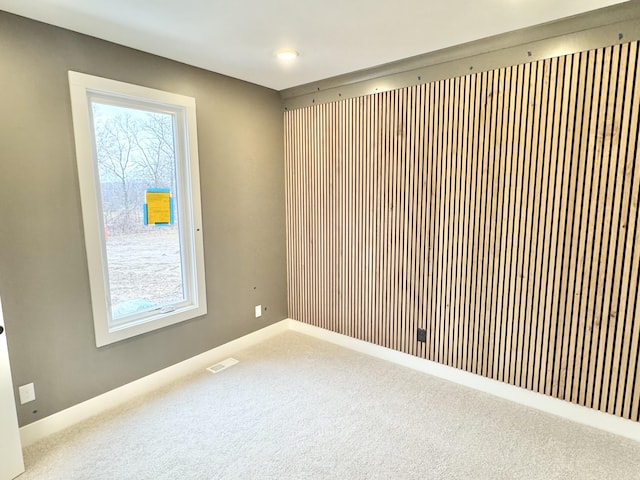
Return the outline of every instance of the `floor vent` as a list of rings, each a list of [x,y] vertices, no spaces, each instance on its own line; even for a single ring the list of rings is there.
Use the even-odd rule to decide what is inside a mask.
[[[223,370],[229,367],[238,363],[239,363],[239,361],[235,359],[230,357],[222,361],[207,368],[207,370],[211,372],[212,373],[218,373]]]

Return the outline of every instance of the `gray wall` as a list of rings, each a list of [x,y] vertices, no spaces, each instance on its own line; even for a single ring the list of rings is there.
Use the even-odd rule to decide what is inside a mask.
[[[71,32],[0,12],[0,269],[0,285],[14,385],[20,385],[35,381],[37,401],[18,407],[20,425],[24,425],[193,356],[286,317],[286,285],[282,104],[275,91]],[[68,69],[196,97],[207,288],[208,315],[99,349],[95,346],[67,76]],[[254,304],[267,306],[262,318],[254,319]]]

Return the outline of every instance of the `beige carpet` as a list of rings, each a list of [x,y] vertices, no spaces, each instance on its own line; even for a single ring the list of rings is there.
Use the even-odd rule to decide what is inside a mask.
[[[198,372],[165,389],[139,399],[125,407],[94,418],[41,441],[25,450],[26,473],[19,479],[459,479],[640,479],[640,444],[576,424],[293,332],[288,332],[233,356],[241,362],[215,375],[206,371]]]

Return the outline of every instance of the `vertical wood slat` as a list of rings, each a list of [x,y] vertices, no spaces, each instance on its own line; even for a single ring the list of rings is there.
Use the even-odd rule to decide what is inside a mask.
[[[538,243],[538,276],[536,277],[537,285],[534,289],[537,295],[535,318],[539,319],[536,337],[535,357],[533,361],[533,382],[530,388],[539,390],[543,377],[542,360],[546,355],[545,343],[546,333],[549,328],[546,312],[548,289],[549,285],[546,280],[549,274],[551,230],[551,222],[553,210],[549,207],[550,201],[550,192],[553,192],[557,161],[542,161],[542,177],[543,181],[540,202],[541,215],[538,228],[541,233]],[[545,61],[544,93],[542,118],[543,126],[540,130],[539,139],[540,145],[543,150],[541,156],[545,159],[550,159],[552,155],[552,146],[555,138],[554,131],[558,118],[555,108],[557,91],[548,87],[557,84],[557,71],[558,58]]]
[[[616,50],[617,59],[616,78],[616,91],[613,101],[613,112],[612,123],[605,126],[604,138],[609,137],[610,151],[608,157],[615,158],[616,165],[615,178],[614,203],[611,221],[610,246],[611,255],[608,269],[610,273],[610,287],[605,293],[608,300],[608,310],[609,326],[604,347],[604,363],[602,369],[602,386],[597,408],[605,411],[609,411],[609,395],[611,390],[615,390],[615,386],[611,386],[611,373],[613,357],[616,352],[616,339],[619,329],[619,321],[618,303],[621,287],[621,262],[625,253],[623,240],[625,227],[620,224],[624,207],[623,203],[625,194],[625,178],[626,162],[620,158],[620,129],[622,121],[627,66],[628,45]]]
[[[288,112],[284,117],[288,305],[290,317],[318,326],[636,421],[640,420],[640,278],[640,172],[638,156],[640,101],[638,46],[635,42]],[[427,343],[417,342],[417,328],[427,329]]]
[[[550,273],[547,279],[547,300],[544,318],[548,326],[546,341],[542,349],[547,351],[541,359],[541,383],[538,390],[546,394],[551,394],[553,375],[553,361],[557,336],[557,293],[561,274],[559,266],[559,247],[562,243],[562,228],[564,221],[562,216],[561,203],[565,174],[564,163],[561,159],[564,151],[564,133],[566,128],[568,103],[571,92],[570,87],[571,57],[559,57],[556,88],[559,97],[556,102],[556,119],[553,132],[553,146],[549,162],[556,165],[556,171],[551,208],[553,212],[549,242],[550,256]]]
[[[588,138],[592,131],[592,127],[590,113],[591,101],[595,97],[591,80],[593,67],[592,59],[587,53],[581,55],[581,62],[580,87],[584,92],[583,97],[578,98],[578,104],[582,106],[582,113],[580,121],[576,122],[574,141],[572,148],[574,157],[578,163],[576,182],[576,194],[573,206],[573,218],[571,243],[573,256],[571,260],[573,267],[564,313],[568,320],[569,329],[565,337],[569,339],[566,344],[565,362],[567,366],[563,374],[564,381],[561,386],[561,398],[570,399],[575,375],[575,368],[570,365],[577,365],[579,360],[578,346],[581,341],[585,316],[580,314],[580,302],[584,285],[584,271],[586,260],[586,243],[588,228],[586,220],[589,214],[591,183],[593,168],[593,160],[591,155],[586,155],[588,144]]]
[[[479,114],[476,120],[479,125],[477,149],[475,159],[478,165],[476,198],[477,218],[476,231],[477,247],[476,251],[477,261],[475,276],[475,315],[473,319],[476,331],[474,349],[475,368],[473,372],[481,375],[484,363],[484,316],[486,297],[483,287],[486,270],[484,266],[485,248],[485,241],[484,237],[486,218],[486,177],[485,154],[485,128],[487,113],[487,98],[488,92],[487,81],[488,73],[479,74],[480,86],[478,98],[480,103]]]
[[[518,223],[519,236],[516,250],[518,254],[518,260],[516,268],[516,303],[515,318],[518,323],[518,333],[516,347],[514,354],[516,360],[515,367],[515,376],[514,384],[521,387],[523,383],[522,378],[525,371],[523,363],[524,345],[528,335],[526,329],[527,327],[524,308],[526,307],[526,280],[527,276],[526,267],[528,241],[527,237],[531,234],[527,227],[527,217],[530,180],[530,156],[528,152],[529,141],[528,136],[531,129],[531,107],[530,103],[531,83],[531,64],[526,64],[524,68],[522,83],[522,97],[519,146],[518,162],[521,166],[520,174],[521,180],[520,195],[517,201],[520,209],[516,214],[515,218]]]
[[[596,154],[602,161],[601,180],[601,194],[596,222],[597,234],[596,242],[600,245],[600,249],[596,267],[597,272],[595,282],[596,299],[594,314],[594,329],[592,333],[592,344],[590,364],[588,375],[587,405],[592,406],[599,396],[601,385],[596,382],[602,369],[601,364],[603,351],[602,344],[605,340],[608,323],[607,319],[603,316],[606,300],[604,293],[607,277],[607,270],[609,251],[609,241],[610,225],[608,220],[611,216],[616,160],[607,156],[608,150],[603,131],[610,119],[612,112],[610,101],[612,95],[611,66],[614,59],[611,49],[605,49],[603,59],[602,75],[603,81],[598,128],[596,132]]]
[[[559,397],[560,384],[562,373],[562,354],[567,336],[565,308],[570,270],[569,260],[571,256],[572,222],[572,213],[571,208],[574,203],[578,162],[574,160],[572,151],[577,115],[579,104],[576,93],[579,87],[579,71],[581,58],[579,54],[570,55],[570,63],[567,68],[568,104],[564,113],[568,120],[564,125],[561,133],[562,145],[558,160],[563,166],[563,172],[560,204],[560,208],[558,261],[556,268],[558,269],[557,280],[554,290],[555,302],[554,300],[552,322],[557,325],[555,335],[554,348],[550,355],[552,364],[550,374],[550,395]]]
[[[457,339],[458,357],[457,362],[454,366],[463,370],[466,364],[468,333],[468,311],[466,302],[467,282],[467,273],[469,255],[468,244],[468,220],[469,216],[468,199],[469,190],[468,185],[469,167],[467,154],[470,136],[468,130],[468,125],[470,108],[469,99],[469,86],[468,77],[460,80],[459,87],[460,97],[459,101],[460,121],[459,131],[461,140],[458,149],[461,165],[460,186],[461,190],[460,199],[460,227],[459,234],[460,260],[458,264],[457,280],[459,281],[457,299],[458,304],[457,315],[457,321],[459,325],[459,330]]]
[[[625,157],[627,161],[627,169],[631,163],[632,179],[632,200],[628,217],[628,244],[627,249],[628,255],[624,258],[631,263],[631,273],[629,281],[629,291],[625,308],[625,338],[623,344],[622,360],[618,377],[615,414],[628,418],[634,418],[630,412],[633,387],[637,385],[635,375],[638,371],[638,353],[640,349],[640,321],[638,317],[640,311],[636,308],[640,298],[638,287],[640,274],[640,231],[638,227],[639,209],[640,167],[638,160],[640,101],[640,89],[638,85],[638,78],[640,74],[638,64],[638,43],[632,43],[629,64],[634,66],[629,70],[627,80],[633,86],[629,98],[631,109],[628,135],[623,125],[622,130],[627,138],[625,149]]]
[[[599,152],[600,148],[597,139],[597,126],[602,122],[598,119],[603,115],[607,84],[603,84],[604,56],[604,51],[597,51],[595,57],[596,62],[595,69],[593,119],[593,133],[590,137],[590,156],[595,163],[594,182],[592,198],[590,204],[594,212],[589,222],[593,237],[590,255],[591,275],[588,279],[587,320],[589,326],[586,340],[588,347],[585,351],[585,358],[581,374],[585,380],[581,385],[580,396],[585,405],[591,403],[591,393],[593,386],[591,369],[594,364],[594,359],[597,349],[596,335],[599,330],[599,320],[597,316],[596,307],[600,266],[600,256],[602,249],[601,235],[602,223],[598,219],[602,217],[604,209],[603,204],[604,192],[606,188],[603,159]]]
[[[522,250],[518,248],[520,233],[520,214],[522,185],[524,176],[522,172],[523,162],[517,160],[519,156],[522,119],[523,82],[522,77],[524,70],[524,66],[512,67],[516,85],[516,94],[513,119],[508,128],[512,132],[512,157],[512,176],[514,180],[514,189],[510,192],[512,205],[510,219],[512,231],[512,241],[507,247],[507,252],[510,258],[509,308],[506,320],[511,327],[511,335],[507,342],[509,346],[507,359],[505,361],[505,367],[508,371],[508,375],[503,380],[515,385],[517,375],[516,364],[518,341],[520,333],[517,310],[518,300],[517,290],[518,286],[518,265]]]
[[[508,116],[504,117],[503,135],[506,140],[507,148],[505,155],[506,161],[504,173],[508,187],[505,187],[505,211],[506,216],[503,220],[506,224],[505,229],[506,233],[505,242],[502,248],[505,259],[505,267],[503,297],[503,332],[500,336],[500,347],[503,351],[499,364],[499,373],[497,379],[501,381],[507,381],[510,377],[510,368],[511,350],[514,330],[513,326],[512,303],[512,292],[514,275],[512,273],[513,258],[511,246],[513,245],[514,231],[514,210],[515,204],[514,199],[517,183],[517,162],[514,157],[514,147],[516,134],[514,126],[518,117],[517,92],[518,79],[517,74],[517,68],[512,67],[507,70],[509,81],[509,98],[505,108],[509,111]]]
[[[586,208],[583,208],[583,217],[582,221],[585,226],[580,246],[579,258],[582,258],[581,266],[580,285],[576,292],[575,299],[577,304],[574,308],[574,314],[582,325],[579,329],[576,350],[576,359],[572,376],[572,399],[584,397],[584,384],[580,381],[583,377],[581,367],[587,363],[584,353],[589,351],[589,333],[594,326],[589,320],[588,301],[593,263],[591,258],[594,251],[594,226],[596,211],[594,200],[597,196],[600,178],[599,174],[600,168],[599,157],[594,159],[595,137],[592,133],[597,121],[600,85],[600,76],[595,76],[595,58],[594,54],[589,54],[586,84],[587,91],[586,98],[591,98],[590,102],[585,102],[584,116],[587,127],[583,129],[582,151],[588,160],[589,165],[587,165],[584,191]]]
[[[508,69],[500,69],[500,80],[499,117],[497,123],[499,129],[496,150],[496,156],[500,166],[499,174],[500,180],[499,195],[496,208],[496,217],[500,227],[496,237],[495,255],[498,274],[497,287],[495,293],[495,307],[496,330],[493,345],[495,360],[493,365],[492,378],[502,378],[504,362],[503,346],[506,342],[503,307],[504,308],[506,267],[506,246],[509,220],[508,213],[509,204],[508,199],[509,183],[511,178],[510,173],[511,157],[507,156],[508,140],[508,122],[510,95],[510,78]]]

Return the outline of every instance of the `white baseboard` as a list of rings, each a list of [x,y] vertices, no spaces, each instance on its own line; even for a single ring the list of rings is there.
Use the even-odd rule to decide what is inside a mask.
[[[303,323],[290,319],[289,329],[356,351],[419,371],[505,399],[576,422],[640,442],[640,423],[629,420],[521,388],[407,354]]]
[[[291,322],[287,319],[271,325],[174,365],[112,390],[20,428],[21,446],[26,447],[43,438],[102,412],[123,404],[141,395],[157,389],[195,371],[205,368],[224,358],[229,356],[244,348],[250,347],[287,330]]]
[[[640,423],[631,421],[507,384],[350,337],[290,319],[286,319],[137,380],[20,428],[22,446],[26,447],[45,437],[165,385],[193,372],[206,367],[245,348],[250,347],[287,330],[299,332],[365,354],[391,362],[533,408],[576,422],[640,442]]]

